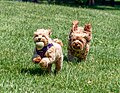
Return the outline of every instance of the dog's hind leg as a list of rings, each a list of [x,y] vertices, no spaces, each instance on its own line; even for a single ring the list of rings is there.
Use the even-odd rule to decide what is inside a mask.
[[[63,57],[59,58],[55,63],[55,69],[54,73],[56,74],[62,69],[63,61]]]

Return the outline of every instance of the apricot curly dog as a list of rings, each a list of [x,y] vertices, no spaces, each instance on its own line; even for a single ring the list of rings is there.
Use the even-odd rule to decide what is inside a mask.
[[[55,73],[56,73],[62,69],[63,59],[62,47],[60,47],[64,45],[63,44],[61,40],[57,39],[52,40],[50,37],[51,33],[51,30],[42,29],[38,29],[35,33],[34,31],[34,37],[35,47],[33,55],[32,60],[34,63],[39,63],[42,69],[45,69],[49,72],[51,72],[51,68],[53,63],[55,64]]]

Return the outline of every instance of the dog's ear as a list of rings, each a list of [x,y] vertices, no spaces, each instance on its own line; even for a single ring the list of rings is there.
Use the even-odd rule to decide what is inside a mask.
[[[89,24],[85,24],[84,31],[92,32],[90,31],[92,31],[92,27],[90,23]]]
[[[72,25],[78,25],[80,23],[78,22],[80,21],[76,20],[72,22]]]
[[[34,32],[33,37],[34,38],[37,34],[37,32]]]
[[[92,37],[92,27],[90,23],[89,24],[85,24],[84,31],[86,34],[86,36],[85,37],[88,42],[91,41]]]
[[[52,33],[51,29],[48,29],[48,35],[50,36]]]
[[[78,28],[79,21],[77,20],[76,20],[72,22],[72,27],[71,31],[76,31]]]

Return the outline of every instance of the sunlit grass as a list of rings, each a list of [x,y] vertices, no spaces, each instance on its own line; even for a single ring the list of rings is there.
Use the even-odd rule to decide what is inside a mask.
[[[118,8],[117,9],[112,7],[108,9],[104,7],[106,9],[102,10],[100,8],[94,9],[90,8],[82,8],[53,5],[43,4],[37,4],[26,2],[28,3],[18,2],[2,2],[1,0],[0,5],[0,51],[0,92],[3,93],[92,93],[120,93],[120,56],[119,58],[120,52],[120,23],[120,12]],[[34,48],[33,37],[33,32],[40,28],[48,28],[52,29],[52,38],[59,38],[63,41],[64,45],[63,49],[64,57],[64,62],[62,71],[56,76],[52,75],[48,75],[41,71],[39,66],[31,62],[32,53]],[[80,21],[80,25],[82,26],[86,23],[91,23],[93,28],[93,37],[89,54],[86,62],[76,63],[77,62],[71,63],[67,63],[66,59],[67,51],[67,45],[68,35],[71,26],[71,22],[76,19]]]

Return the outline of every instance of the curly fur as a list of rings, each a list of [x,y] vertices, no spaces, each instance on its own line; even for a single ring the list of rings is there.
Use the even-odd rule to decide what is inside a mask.
[[[63,59],[62,47],[61,46],[63,45],[61,40],[57,39],[52,40],[50,37],[51,33],[51,30],[42,29],[38,29],[35,33],[34,31],[34,35],[33,38],[35,43],[38,42],[42,42],[44,43],[44,47],[48,45],[48,44],[52,44],[53,45],[49,48],[47,50],[45,53],[44,57],[42,59],[41,57],[37,52],[37,50],[41,50],[39,47],[38,49],[36,45],[35,47],[32,59],[33,62],[36,63],[40,64],[41,68],[44,69],[45,69],[49,72],[51,72],[52,63],[53,64],[55,64],[55,73],[61,70],[62,69]]]
[[[77,21],[73,21],[71,30],[69,35],[68,46],[68,60],[71,61],[75,58],[73,57],[77,57],[80,61],[83,60],[85,61],[88,53],[89,51],[90,46],[90,42],[92,38],[92,31],[91,24],[87,24],[83,27],[78,27],[79,22]]]

